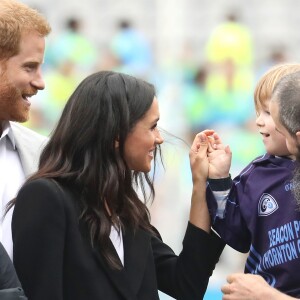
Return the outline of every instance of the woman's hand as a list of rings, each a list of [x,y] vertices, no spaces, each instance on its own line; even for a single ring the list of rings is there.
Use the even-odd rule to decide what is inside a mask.
[[[206,182],[208,175],[208,171],[209,163],[207,155],[209,144],[208,138],[205,133],[201,132],[201,133],[197,134],[194,140],[189,153],[191,170],[192,174],[193,182],[195,184],[200,180]]]
[[[191,147],[189,156],[193,182],[193,188],[191,201],[190,216],[190,222],[196,226],[210,233],[210,219],[207,206],[206,199],[206,182],[207,180],[209,163],[207,153],[209,145],[208,137],[203,132],[198,134],[197,134],[195,138]]]

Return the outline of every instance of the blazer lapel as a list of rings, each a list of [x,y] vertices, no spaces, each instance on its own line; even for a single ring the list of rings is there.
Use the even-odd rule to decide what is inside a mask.
[[[16,145],[23,168],[25,176],[26,177],[27,177],[36,171],[38,167],[38,161],[32,158],[34,157],[32,151],[26,146],[21,146],[17,139],[16,140]]]
[[[124,258],[124,268],[121,270],[113,270],[108,266],[103,257],[100,253],[96,248],[93,249],[93,253],[100,264],[108,276],[115,287],[126,299],[131,300],[137,300],[136,296],[140,288],[147,261],[148,254],[150,241],[150,235],[139,229],[134,235],[132,231],[129,231],[123,234]]]
[[[124,267],[126,275],[129,281],[129,283],[132,288],[134,293],[137,294],[141,285],[141,283],[144,277],[144,274],[147,262],[149,247],[150,249],[150,242],[151,236],[142,230],[137,230],[134,235],[133,231],[128,230],[123,236],[124,252]]]
[[[104,260],[104,259],[97,249],[98,248],[94,248],[92,251],[96,259],[101,266],[104,271],[108,276],[115,288],[121,293],[124,298],[124,299],[133,300],[138,300],[132,290],[131,287],[128,282],[124,269],[120,270],[112,270],[107,264]]]
[[[38,167],[39,157],[44,145],[47,140],[47,138],[31,132],[30,130],[20,125],[10,122],[13,133],[15,139],[17,151],[18,151],[23,168],[25,176],[27,177],[36,171]]]

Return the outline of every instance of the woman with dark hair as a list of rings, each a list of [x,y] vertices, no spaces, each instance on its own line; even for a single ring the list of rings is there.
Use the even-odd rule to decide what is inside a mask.
[[[150,196],[154,196],[153,178],[148,177],[152,162],[160,148],[163,139],[157,127],[159,116],[159,110],[154,88],[151,84],[127,75],[113,72],[102,71],[85,78],[67,102],[57,126],[43,152],[40,159],[39,169],[22,187],[12,205],[15,205],[12,223],[15,267],[26,294],[30,300],[80,300],[159,299],[158,289],[176,298],[185,300],[202,299],[210,277],[224,245],[219,238],[210,233],[210,223],[205,198],[206,179],[209,171],[209,164],[206,157],[208,143],[205,134],[197,134],[190,151],[190,159],[193,178],[193,193],[191,201],[191,212],[181,254],[177,256],[162,240],[156,229],[151,226],[149,213],[146,205],[148,185]],[[137,189],[141,190],[145,198],[144,202],[139,199]]]

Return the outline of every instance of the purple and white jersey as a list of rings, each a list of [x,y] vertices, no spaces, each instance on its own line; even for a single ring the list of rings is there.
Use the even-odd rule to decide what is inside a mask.
[[[296,162],[287,158],[273,156],[266,154],[252,161],[235,179],[224,184],[225,180],[209,180],[207,192],[207,200],[214,228],[229,246],[241,252],[250,252],[245,267],[245,273],[252,273],[261,275],[272,286],[287,294],[296,297],[300,297],[300,209],[297,205],[292,193],[292,185],[291,181]],[[217,201],[214,195],[231,188],[229,194],[225,197],[226,205],[223,205],[222,196]]]

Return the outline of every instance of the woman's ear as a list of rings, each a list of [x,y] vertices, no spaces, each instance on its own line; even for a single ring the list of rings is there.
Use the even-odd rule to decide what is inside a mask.
[[[115,148],[119,148],[119,140],[117,140],[119,139],[115,140]]]

